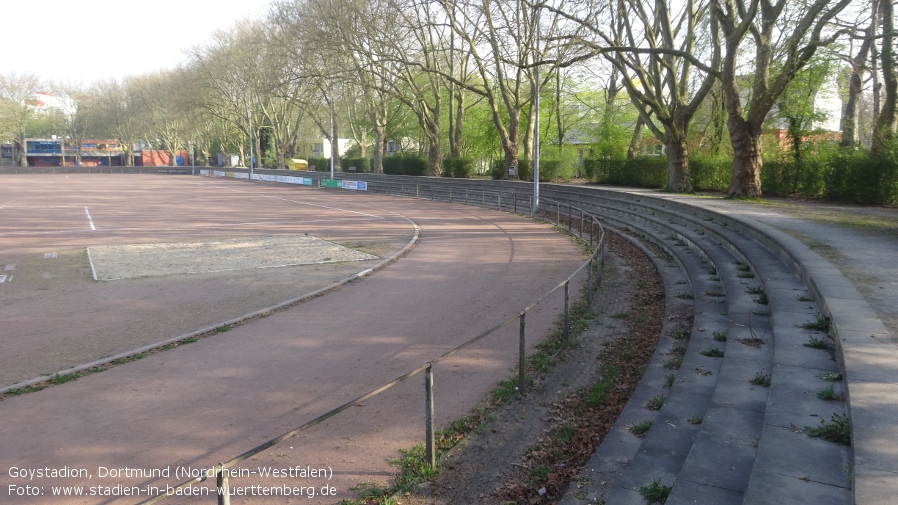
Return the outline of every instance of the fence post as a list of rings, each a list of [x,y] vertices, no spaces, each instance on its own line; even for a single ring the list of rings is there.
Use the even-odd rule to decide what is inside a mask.
[[[572,219],[572,206],[568,204],[568,228],[569,234],[572,234],[572,224],[573,226]]]
[[[526,351],[525,338],[525,321],[526,311],[521,311],[519,318],[519,362],[518,385],[519,392],[524,392],[526,385],[526,368],[525,355]]]
[[[565,319],[564,324],[565,324],[564,331],[564,340],[568,341],[570,337],[570,318],[569,295],[569,285],[570,281],[568,279],[564,284],[564,315]]]
[[[228,477],[224,470],[224,466],[222,463],[217,473],[216,480],[218,498],[217,505],[230,505],[228,486]]]
[[[579,209],[580,213],[580,218],[579,237],[582,239],[584,228],[584,213],[582,209]]]
[[[436,462],[435,439],[433,422],[434,416],[433,374],[432,369],[432,362],[429,362],[425,374],[425,407],[426,411],[425,416],[426,441],[425,439],[426,455],[427,461],[431,468],[436,468]]]
[[[588,268],[587,266],[588,273],[587,292],[587,299],[588,307],[591,311],[592,307],[593,289],[593,269],[595,261],[595,254],[590,257]]]

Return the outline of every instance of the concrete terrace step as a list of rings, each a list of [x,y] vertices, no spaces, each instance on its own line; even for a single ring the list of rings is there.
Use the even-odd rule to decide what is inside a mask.
[[[898,330],[886,326],[861,293],[839,268],[791,235],[764,222],[787,218],[791,228],[813,227],[819,235],[821,226],[772,207],[751,207],[724,199],[662,193],[657,191],[568,185],[540,184],[543,201],[554,200],[600,213],[607,209],[624,216],[618,226],[634,229],[633,220],[654,215],[670,222],[679,222],[706,234],[751,266],[770,301],[770,343],[757,349],[757,365],[771,363],[771,385],[764,408],[764,421],[748,483],[741,501],[747,503],[856,503],[866,505],[893,504],[898,488],[898,370]],[[368,190],[398,195],[445,200],[451,190],[456,202],[462,194],[469,204],[486,192],[501,194],[503,210],[526,212],[533,185],[516,181],[492,181],[357,174],[351,178],[368,181]],[[851,422],[851,449],[808,438],[797,431],[815,423],[810,413],[819,410],[817,419],[828,421],[831,414],[846,412]],[[828,359],[825,352],[804,347],[810,332],[794,326],[809,313],[818,311],[830,319],[835,361]],[[845,403],[815,403],[822,373],[838,369],[845,381],[832,383],[835,393],[845,397]],[[746,327],[735,325],[728,339],[717,382],[723,385],[729,372],[732,359],[749,350],[731,344],[746,333]],[[839,226],[829,226],[837,250],[859,250],[844,243],[863,234],[840,231]],[[858,259],[852,265],[877,271],[877,265],[867,265],[869,258],[887,258],[887,240],[874,245],[876,254]],[[691,488],[703,489],[685,473],[674,490],[669,504]],[[710,419],[704,419],[694,438],[712,434],[711,424],[717,416],[712,409]],[[670,231],[641,235],[640,240],[663,243]],[[658,378],[653,379],[651,366],[640,388],[657,388]],[[762,249],[777,261],[761,259],[750,247]],[[630,437],[620,448],[642,445],[642,440]],[[659,415],[671,412],[673,401],[667,401]],[[620,421],[625,436],[628,421],[626,411]],[[574,488],[563,503],[582,503],[573,500]],[[815,300],[794,305],[798,296]],[[681,268],[681,282],[692,282]],[[817,471],[816,458],[827,463]],[[692,451],[698,457],[702,441]],[[727,290],[727,299],[735,296],[732,288]],[[724,503],[740,501],[732,495]],[[665,352],[663,338],[658,351]],[[623,466],[630,460],[617,458]],[[806,445],[793,445],[800,438]],[[667,270],[674,262],[663,263]]]
[[[611,225],[625,227],[631,232],[666,249],[679,263],[695,298],[693,331],[682,364],[651,429],[629,458],[620,451],[621,441],[634,435],[624,432],[645,409],[645,394],[638,392],[609,437],[561,503],[586,503],[603,496],[607,503],[645,503],[638,489],[654,481],[672,487],[667,503],[851,503],[851,488],[845,474],[850,454],[848,448],[806,436],[803,427],[845,412],[844,403],[818,399],[816,393],[827,386],[818,376],[838,374],[838,366],[828,352],[806,347],[809,332],[800,325],[814,321],[819,309],[808,301],[807,288],[773,252],[746,236],[703,214],[670,209],[663,201],[625,198],[592,199],[574,204],[608,217]],[[664,385],[648,372],[641,389],[658,391]],[[651,368],[663,368],[666,357],[661,345]],[[770,388],[750,384],[751,378],[769,376]],[[721,358],[701,354],[712,349],[723,351]],[[764,294],[767,304],[756,303]],[[745,278],[748,269],[755,277]]]

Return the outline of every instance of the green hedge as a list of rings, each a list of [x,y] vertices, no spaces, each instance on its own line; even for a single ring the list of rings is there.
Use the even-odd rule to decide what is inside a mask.
[[[341,158],[340,162],[341,164],[341,171],[349,173],[371,173],[371,164],[369,159],[365,158]],[[350,171],[350,167],[355,167],[355,170]]]
[[[473,160],[468,158],[461,158],[450,156],[444,159],[442,163],[442,177],[465,178],[469,178],[473,172]]]
[[[330,158],[308,158],[307,160],[310,171],[314,165],[314,170],[320,172],[330,172]]]
[[[584,160],[584,172],[591,181],[603,184],[637,187],[656,188],[663,188],[667,182],[667,158],[662,156],[644,156],[631,159],[590,159]]]
[[[553,182],[557,178],[562,164],[562,160],[546,159],[541,159],[539,178],[540,182]],[[523,158],[518,160],[518,165],[516,169],[518,180],[533,182],[533,165],[532,160]],[[491,167],[490,174],[492,178],[496,180],[503,179],[505,175],[505,161],[500,159],[493,162]]]
[[[810,147],[799,163],[792,158],[780,156],[776,159],[765,159],[761,173],[762,193],[771,196],[799,196],[805,198],[824,198],[836,201],[884,205],[898,204],[898,145],[882,156],[873,159],[865,151],[844,151],[833,145],[822,144]],[[588,180],[596,183],[634,187],[663,188],[667,180],[667,158],[662,156],[646,156],[627,160],[613,159],[584,159],[584,171]],[[731,157],[715,157],[704,155],[690,156],[690,173],[694,188],[698,190],[725,191],[729,188],[733,163]]]
[[[427,163],[425,159],[417,156],[397,154],[392,156],[385,157],[383,161],[383,169],[385,174],[396,175],[401,175],[422,176],[426,174],[427,167]]]
[[[874,158],[862,153],[845,152],[833,157],[823,173],[824,186],[824,197],[833,200],[866,204],[898,204],[898,153],[893,152],[886,155]]]
[[[694,190],[719,191],[727,191],[730,185],[732,171],[733,161],[731,157],[712,156],[699,154],[691,156],[689,160],[690,174]]]

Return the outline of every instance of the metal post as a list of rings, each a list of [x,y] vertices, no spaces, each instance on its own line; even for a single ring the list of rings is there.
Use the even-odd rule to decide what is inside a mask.
[[[425,374],[425,426],[426,432],[425,437],[426,455],[427,461],[431,468],[435,468],[436,464],[435,438],[433,425],[434,413],[433,380],[432,363],[429,362]]]
[[[570,321],[569,298],[569,286],[570,280],[565,281],[564,288],[564,313],[565,319],[564,336],[564,340],[568,341],[570,337]]]
[[[249,95],[247,97],[247,110],[248,122],[249,130],[248,128],[249,144],[249,175],[251,181],[253,177],[254,160],[253,159],[253,129],[252,124],[251,105]]]
[[[534,70],[536,76],[533,102],[535,109],[534,127],[533,162],[533,211],[538,213],[539,196],[540,152],[541,148],[540,141],[540,65],[537,63]],[[540,6],[536,6],[535,21],[535,40],[536,50],[533,54],[535,60],[539,58],[536,55],[541,53],[540,44]]]
[[[228,486],[228,477],[222,464],[217,473],[216,480],[218,498],[217,505],[230,505]]]
[[[579,235],[582,240],[584,225],[584,214],[582,209],[578,209],[580,210],[580,220]]]
[[[572,234],[572,206],[568,204],[568,210],[569,208],[568,215],[568,226],[569,234]]]
[[[589,264],[587,268],[588,272],[587,297],[588,308],[592,309],[593,282],[593,270],[595,261],[594,260],[594,255],[590,257]]]
[[[525,333],[525,320],[526,312],[521,311],[519,318],[519,363],[518,386],[519,392],[523,392],[526,386],[526,364],[525,360],[526,356]]]

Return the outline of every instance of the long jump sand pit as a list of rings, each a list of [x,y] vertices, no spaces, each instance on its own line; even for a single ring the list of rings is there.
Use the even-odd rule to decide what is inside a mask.
[[[164,243],[96,246],[87,249],[95,280],[108,281],[152,276],[202,274],[262,268],[278,268],[292,266],[373,260],[379,257],[310,236],[292,236],[257,237],[204,242]]]

